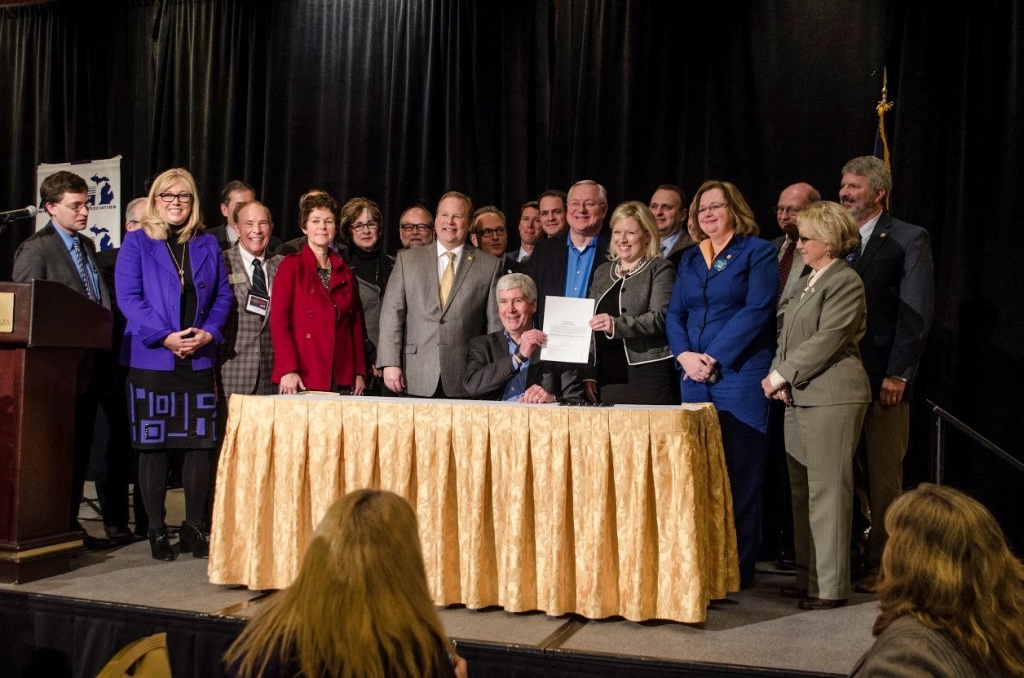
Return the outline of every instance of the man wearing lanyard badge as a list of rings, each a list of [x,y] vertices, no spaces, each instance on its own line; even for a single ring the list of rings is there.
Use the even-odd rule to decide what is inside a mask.
[[[238,204],[235,211],[233,227],[238,236],[237,242],[224,253],[230,284],[234,293],[234,302],[223,331],[225,341],[218,349],[218,383],[221,408],[226,408],[227,397],[233,394],[275,394],[278,388],[271,381],[273,358],[269,324],[270,293],[281,255],[267,256],[273,224],[269,209],[257,200]],[[219,417],[220,422],[226,421],[226,417]]]

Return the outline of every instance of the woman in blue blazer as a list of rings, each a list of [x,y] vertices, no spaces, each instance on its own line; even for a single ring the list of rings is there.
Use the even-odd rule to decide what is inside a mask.
[[[224,260],[215,236],[204,234],[195,180],[186,169],[165,170],[153,183],[142,218],[142,228],[126,234],[115,271],[117,299],[127,321],[121,361],[130,367],[127,388],[133,446],[139,450],[139,478],[144,504],[150,518],[149,537],[153,559],[173,560],[176,556],[163,519],[169,449],[184,452],[183,482],[187,512],[180,533],[180,549],[200,558],[208,556],[208,537],[204,516],[211,488],[212,452],[216,442],[216,403],[214,387],[215,344],[223,343],[222,329],[233,299]]]
[[[709,180],[700,187],[694,199],[699,245],[686,251],[681,258],[666,320],[669,347],[682,371],[681,393],[683,402],[713,402],[718,412],[732,494],[740,564],[741,586],[751,584],[760,545],[763,476],[768,443],[767,434],[769,403],[764,397],[760,382],[768,373],[774,355],[775,341],[772,322],[780,278],[777,259],[772,243],[757,238],[758,228],[748,205],[734,184]]]

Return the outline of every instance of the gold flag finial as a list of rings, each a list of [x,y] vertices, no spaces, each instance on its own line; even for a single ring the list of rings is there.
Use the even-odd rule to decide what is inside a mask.
[[[878,118],[875,155],[880,156],[887,168],[891,171],[890,152],[885,127],[885,113],[894,107],[894,102],[888,100],[887,95],[887,68],[883,67],[882,97],[876,107]],[[886,209],[889,209],[889,195],[885,195]]]

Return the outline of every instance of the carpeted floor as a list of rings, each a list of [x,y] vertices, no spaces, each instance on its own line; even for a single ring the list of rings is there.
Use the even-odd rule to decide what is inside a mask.
[[[556,618],[540,613],[511,614],[497,608],[475,611],[456,606],[439,611],[450,636],[459,639],[584,653],[607,654],[845,675],[872,642],[870,630],[877,611],[874,597],[855,594],[848,606],[832,611],[803,612],[796,608],[795,601],[779,597],[777,588],[793,581],[791,574],[773,571],[766,563],[759,571],[754,587],[713,603],[703,626],[664,622],[636,623],[618,619],[588,621],[572,616]],[[123,547],[81,555],[73,572],[16,587],[20,591],[216,615],[250,617],[268,597],[263,592],[208,584],[206,577],[206,562],[186,555],[169,564],[150,559],[148,541]],[[183,505],[181,490],[171,490],[168,501],[167,525],[180,524]],[[83,523],[92,534],[101,535],[102,526],[82,511]]]

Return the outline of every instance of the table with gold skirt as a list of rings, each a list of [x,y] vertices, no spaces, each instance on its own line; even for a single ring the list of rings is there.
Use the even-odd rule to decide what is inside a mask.
[[[295,579],[316,524],[335,500],[355,488],[385,488],[408,499],[416,511],[428,582],[436,605],[463,604],[472,610],[497,605],[511,612],[539,610],[555,616],[571,612],[595,619],[618,615],[631,620],[663,619],[691,623],[704,621],[709,602],[739,588],[739,576],[732,503],[716,411],[711,404],[670,407],[580,407],[468,401],[326,396],[235,396],[230,398],[225,437],[217,472],[208,574],[212,583],[263,589],[283,589]]]

